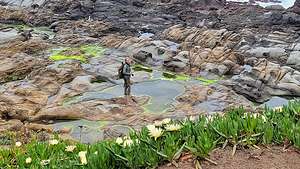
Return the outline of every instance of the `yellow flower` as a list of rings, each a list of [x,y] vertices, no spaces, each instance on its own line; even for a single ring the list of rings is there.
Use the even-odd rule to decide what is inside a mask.
[[[16,148],[17,147],[19,147],[23,144],[22,143],[18,141],[18,142],[15,143]]]
[[[32,160],[29,156],[27,159],[26,157],[26,161],[25,159],[26,164],[30,164],[32,161]]]
[[[282,112],[283,111],[283,107],[281,106],[273,108],[273,112],[274,111]]]
[[[69,152],[73,152],[76,147],[77,146],[67,146],[65,149],[65,151]]]
[[[50,162],[50,160],[43,160],[39,163],[42,163],[40,164],[44,166],[49,164]]]
[[[86,165],[87,164],[87,160],[86,157],[87,151],[80,151],[82,152],[78,152],[80,153],[78,154],[80,158],[81,163],[82,165]]]
[[[150,127],[148,128],[149,132],[149,136],[154,137],[155,140],[161,136],[162,136],[163,132],[164,131],[160,128],[153,127],[155,128],[151,127]]]
[[[167,131],[177,131],[181,129],[183,127],[181,125],[177,124],[169,124],[165,127]]]
[[[55,140],[50,140],[49,143],[50,145],[54,145],[58,144],[58,140],[54,139]]]
[[[119,137],[116,139],[116,143],[120,145],[123,143],[123,139]]]
[[[134,143],[133,142],[131,139],[126,139],[128,140],[124,140],[123,146],[125,147],[130,146]]]

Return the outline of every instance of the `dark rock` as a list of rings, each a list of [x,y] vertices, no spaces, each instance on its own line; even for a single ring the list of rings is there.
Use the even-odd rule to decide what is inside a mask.
[[[151,58],[152,60],[152,53],[150,53],[142,50],[140,51],[139,51],[135,54],[133,56],[134,58],[142,62],[146,62],[150,60]]]

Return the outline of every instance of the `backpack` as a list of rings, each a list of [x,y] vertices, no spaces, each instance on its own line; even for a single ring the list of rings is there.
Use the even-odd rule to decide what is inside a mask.
[[[118,72],[118,78],[120,79],[124,78],[123,70],[124,66],[124,64],[122,61],[122,65],[119,67]]]

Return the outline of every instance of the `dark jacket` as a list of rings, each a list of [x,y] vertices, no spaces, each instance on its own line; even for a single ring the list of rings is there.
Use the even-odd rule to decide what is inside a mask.
[[[123,75],[125,76],[129,76],[130,78],[131,74],[131,66],[129,64],[125,63],[123,67]]]

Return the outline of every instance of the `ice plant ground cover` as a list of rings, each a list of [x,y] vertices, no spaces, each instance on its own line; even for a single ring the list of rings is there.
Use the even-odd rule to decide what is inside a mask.
[[[288,141],[288,144],[296,148],[300,149],[300,101],[293,101],[283,108],[277,109],[266,109],[260,113],[250,113],[241,108],[237,108],[220,115],[208,116],[200,116],[196,120],[194,117],[181,121],[167,120],[161,121],[160,125],[149,125],[145,127],[140,131],[133,132],[125,137],[102,141],[96,144],[89,145],[54,139],[47,142],[43,142],[33,141],[29,144],[25,144],[15,141],[10,149],[0,149],[0,168],[33,168],[35,169],[42,168],[75,168],[108,169],[133,168],[152,168],[165,163],[171,163],[175,165],[181,154],[187,152],[193,154],[196,162],[199,166],[201,160],[209,160],[209,153],[217,147],[221,147],[232,146],[232,156],[238,147],[255,147],[263,145],[267,146],[276,145],[285,145]]]

